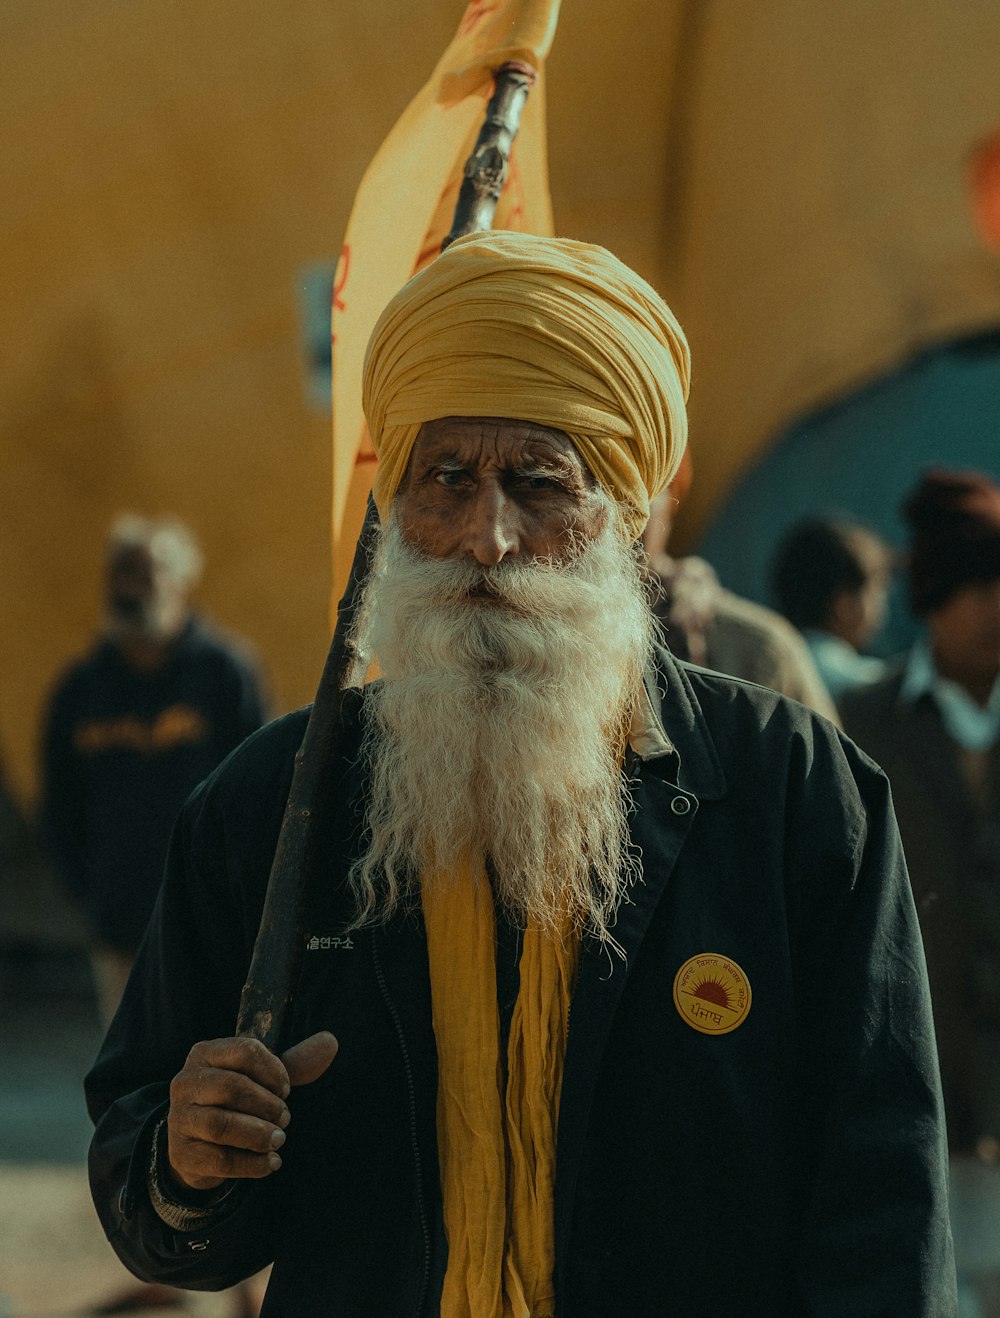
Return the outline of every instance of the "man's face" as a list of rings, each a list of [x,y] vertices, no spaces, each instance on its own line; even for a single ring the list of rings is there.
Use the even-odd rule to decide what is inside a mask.
[[[520,564],[543,558],[559,563],[571,558],[574,542],[596,540],[607,524],[612,505],[564,432],[532,423],[507,419],[447,417],[422,425],[393,506],[403,540],[428,558],[470,561],[489,567],[508,560]]]
[[[891,577],[891,561],[887,551],[881,542],[864,532],[860,532],[849,540],[855,558],[865,577],[863,584],[856,589],[843,589],[835,594],[829,604],[827,623],[830,630],[860,651],[872,638],[884,620]]]
[[[175,574],[146,546],[136,545],[120,551],[109,564],[106,578],[107,606],[113,629],[118,636],[152,639],[159,639],[171,635],[182,618],[186,607],[186,595]]]
[[[956,592],[929,617],[935,654],[943,671],[966,675],[969,681],[991,683],[1000,673],[1000,577],[988,581],[968,583]]]
[[[654,630],[644,579],[633,548],[620,533],[614,502],[597,485],[564,433],[510,420],[448,418],[423,426],[391,514],[381,528],[356,634],[359,651],[376,657],[384,680],[368,688],[366,754],[370,769],[369,848],[353,875],[359,910],[389,915],[396,897],[431,863],[445,875],[466,859],[488,855],[498,898],[509,911],[550,931],[561,929],[567,916],[604,934],[634,869],[628,841],[628,799],[619,770],[619,751],[641,688]]]

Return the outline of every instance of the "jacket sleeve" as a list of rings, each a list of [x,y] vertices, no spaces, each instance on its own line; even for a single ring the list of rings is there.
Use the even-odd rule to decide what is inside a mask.
[[[85,857],[84,806],[80,756],[73,743],[72,697],[70,688],[63,684],[53,695],[46,714],[42,735],[42,822],[45,839],[57,877],[76,902],[85,905],[88,887],[88,875]]]
[[[190,1047],[198,1040],[232,1036],[260,905],[229,877],[227,834],[212,778],[188,801],[175,828],[162,889],[122,1003],[86,1084],[88,1107],[96,1128],[90,1151],[91,1187],[102,1225],[120,1260],[139,1278],[193,1289],[216,1290],[251,1275],[271,1261],[270,1182],[247,1182],[227,1203],[227,1210],[211,1227],[188,1233],[172,1230],[154,1212],[147,1189],[153,1130],[167,1110],[170,1080],[182,1067]]]
[[[944,1116],[924,955],[887,781],[846,739],[843,747],[862,801],[849,885],[838,894],[816,888],[804,900],[798,962],[802,1080],[801,1152],[810,1191],[802,1207],[802,1235],[797,1270],[803,1313],[815,1318],[843,1318],[843,1314],[897,1315],[901,1318],[950,1318],[957,1313],[953,1253],[947,1209],[947,1159]]]

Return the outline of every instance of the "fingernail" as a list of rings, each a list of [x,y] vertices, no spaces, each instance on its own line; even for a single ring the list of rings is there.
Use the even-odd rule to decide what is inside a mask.
[[[290,1111],[286,1108],[281,1115],[278,1123],[282,1128],[287,1127],[290,1121]]]
[[[289,1096],[291,1087],[287,1084],[285,1084],[282,1089],[280,1095],[285,1100]]]
[[[280,1129],[276,1129],[272,1132],[271,1141],[272,1145],[275,1149],[280,1148],[285,1141],[286,1137],[284,1131]]]
[[[277,1153],[271,1153],[268,1157],[268,1163],[271,1170],[276,1170],[280,1168],[282,1164],[282,1160]]]

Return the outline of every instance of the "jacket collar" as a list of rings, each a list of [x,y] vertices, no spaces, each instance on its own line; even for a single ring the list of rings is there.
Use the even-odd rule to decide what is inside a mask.
[[[914,704],[923,696],[929,696],[935,703],[945,727],[954,742],[965,749],[977,751],[987,750],[1000,740],[1000,677],[995,681],[988,706],[983,709],[959,684],[940,675],[935,666],[932,651],[926,637],[920,637],[913,646],[906,661],[898,696],[899,704]]]
[[[644,680],[645,701],[634,717],[630,737],[631,750],[645,763],[673,759],[673,764],[650,765],[654,770],[675,771],[671,776],[677,785],[700,800],[719,800],[727,794],[727,785],[720,759],[689,677],[689,670],[697,672],[691,665],[677,660],[664,648],[658,647]]]

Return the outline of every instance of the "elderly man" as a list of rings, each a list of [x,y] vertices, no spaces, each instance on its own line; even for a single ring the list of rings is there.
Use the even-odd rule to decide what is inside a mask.
[[[192,613],[190,599],[201,574],[201,552],[191,532],[179,520],[125,515],[115,519],[107,538],[104,566],[105,618],[101,636],[89,654],[75,661],[59,679],[49,703],[43,739],[44,820],[58,875],[83,912],[94,940],[93,961],[99,1004],[106,1025],[115,1012],[158,892],[174,819],[189,793],[240,741],[260,727],[266,717],[258,667],[243,643],[224,635]]]
[[[375,489],[384,527],[358,628],[384,678],[347,696],[347,743],[327,769],[328,803],[306,915],[304,959],[282,1059],[231,1035],[305,714],[294,714],[259,733],[191,798],[176,831],[161,903],[125,1004],[88,1081],[96,1132],[91,1175],[104,1226],[125,1263],[142,1275],[212,1289],[275,1261],[264,1313],[524,1318],[686,1315],[952,1315],[954,1302],[939,1085],[921,949],[884,777],[829,724],[778,694],[673,661],[658,644],[634,545],[653,495],[668,483],[684,448],[688,353],[679,325],[653,290],[603,249],[577,243],[500,233],[462,238],[399,292],[376,326],[365,366],[365,410],[381,463]]]
[[[192,533],[179,520],[125,514],[114,521],[107,538],[104,567],[105,619],[99,642],[63,674],[51,697],[43,737],[44,820],[58,877],[82,912],[92,940],[91,960],[100,1013],[107,1025],[117,1008],[158,893],[173,824],[188,794],[238,743],[264,723],[265,707],[259,670],[245,644],[221,633],[191,611],[191,597],[201,575],[202,553]],[[132,1289],[111,1299],[95,1312],[116,1313],[180,1304],[180,1293],[161,1285]],[[241,1291],[234,1297],[237,1313],[254,1312],[250,1297]]]

